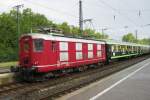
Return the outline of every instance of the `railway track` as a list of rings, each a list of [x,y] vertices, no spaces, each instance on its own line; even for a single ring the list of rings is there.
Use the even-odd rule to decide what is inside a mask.
[[[99,79],[103,77],[111,74],[115,72],[128,67],[149,57],[150,56],[143,57],[145,56],[141,57],[140,57],[124,61],[117,62],[113,62],[113,63],[104,67],[101,66],[97,68],[78,73],[73,73],[66,75],[62,77],[57,78],[53,78],[48,81],[44,82],[32,83],[24,83],[26,82],[19,83],[15,83],[7,85],[1,86],[0,91],[0,100],[6,100],[4,99],[11,100],[33,100],[33,99],[37,100],[51,98],[55,97],[59,94],[65,93],[65,92],[90,83]]]

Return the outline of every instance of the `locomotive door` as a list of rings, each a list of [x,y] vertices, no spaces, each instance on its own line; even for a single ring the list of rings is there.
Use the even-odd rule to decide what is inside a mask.
[[[18,52],[20,52],[19,57],[20,55],[20,60],[21,64],[25,66],[29,66],[31,62],[30,63],[31,51],[31,39],[28,37],[26,37],[20,40],[20,49],[19,47],[20,51]]]
[[[109,62],[111,59],[111,45],[107,44],[105,45],[106,49],[105,51],[106,53],[106,63],[109,64]]]
[[[50,57],[51,61],[50,59],[50,64],[57,64],[58,58],[57,60],[58,56],[57,58],[58,54],[58,51],[57,53],[58,49],[58,43],[55,41],[51,41],[51,45],[50,50],[51,48],[50,53]]]
[[[86,60],[88,57],[88,48],[87,43],[83,43],[82,48],[83,46],[82,50],[83,54],[83,60]]]

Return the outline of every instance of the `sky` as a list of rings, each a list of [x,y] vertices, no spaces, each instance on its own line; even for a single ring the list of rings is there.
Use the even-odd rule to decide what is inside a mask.
[[[94,29],[98,32],[101,32],[103,28],[104,30],[105,28],[104,33],[108,34],[110,38],[117,40],[121,40],[122,36],[130,32],[135,34],[136,29],[137,30],[138,36],[139,39],[146,38],[150,37],[150,8],[149,3],[150,5],[150,0],[82,0],[83,8],[83,18],[86,19],[92,19],[92,23],[86,22],[88,23],[84,23],[84,28],[90,28]],[[26,8],[31,8],[34,12],[44,14],[48,19],[53,21],[57,23],[67,22],[70,25],[78,26],[79,20],[79,0],[4,0],[6,1],[0,0],[0,13],[7,12],[9,12],[14,6],[19,4],[23,4],[25,6],[24,7],[20,9],[22,10]]]

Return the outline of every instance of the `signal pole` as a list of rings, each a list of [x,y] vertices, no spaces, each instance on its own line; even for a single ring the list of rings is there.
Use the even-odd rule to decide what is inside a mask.
[[[83,31],[83,17],[82,6],[82,2],[83,1],[79,0],[79,27],[81,35]]]
[[[135,30],[135,32],[136,42],[138,39],[138,35],[137,37],[138,33],[138,30]]]
[[[17,11],[17,31],[18,43],[19,41],[20,29],[20,24],[19,15],[19,11],[22,6],[23,8],[23,4],[21,5],[17,5],[12,8],[15,8]],[[19,43],[18,46],[17,50],[19,51]],[[19,57],[19,54],[18,55]]]
[[[17,31],[18,37],[19,39],[20,31],[20,25],[19,12],[20,8],[23,7],[23,4],[19,5],[14,6],[15,9],[16,7],[17,13]]]

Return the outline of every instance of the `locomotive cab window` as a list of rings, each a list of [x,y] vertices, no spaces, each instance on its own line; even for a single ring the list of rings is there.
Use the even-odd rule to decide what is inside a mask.
[[[37,52],[39,52],[43,51],[43,40],[41,39],[35,39],[33,43],[34,47],[34,51]]]

